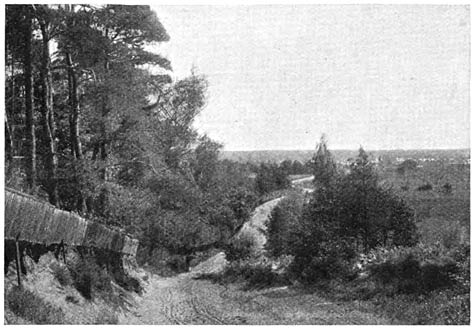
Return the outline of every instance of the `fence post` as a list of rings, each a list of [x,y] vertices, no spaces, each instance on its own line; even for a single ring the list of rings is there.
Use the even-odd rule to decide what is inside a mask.
[[[63,259],[63,261],[66,265],[65,247],[65,245],[63,240],[61,240],[61,251]]]
[[[16,258],[15,256],[16,264],[16,268],[17,276],[18,286],[21,287],[21,276],[20,271],[21,273],[20,262],[20,255],[19,240],[20,234],[18,234],[15,241],[16,251]]]

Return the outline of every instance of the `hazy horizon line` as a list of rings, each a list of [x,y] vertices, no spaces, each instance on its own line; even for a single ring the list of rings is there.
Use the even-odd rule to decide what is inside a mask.
[[[369,152],[374,151],[449,151],[462,150],[466,150],[470,151],[471,147],[453,148],[406,148],[384,149],[366,149],[363,147],[364,150]],[[315,151],[316,147],[312,149],[246,149],[232,150],[224,149],[220,152],[252,152],[275,151]],[[329,148],[330,151],[358,151],[358,148],[354,149],[344,148]]]

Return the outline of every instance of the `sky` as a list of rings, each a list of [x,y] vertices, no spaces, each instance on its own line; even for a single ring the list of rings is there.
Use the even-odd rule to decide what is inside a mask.
[[[441,149],[470,147],[470,18],[469,7],[464,5],[254,5],[250,6],[152,6],[171,37],[170,41],[156,46],[154,50],[169,58],[173,67],[173,76],[178,79],[190,75],[191,70],[206,76],[209,83],[207,105],[194,123],[199,131],[224,144],[224,150],[256,150],[313,149],[324,132],[332,149],[357,149],[360,145],[368,149]]]

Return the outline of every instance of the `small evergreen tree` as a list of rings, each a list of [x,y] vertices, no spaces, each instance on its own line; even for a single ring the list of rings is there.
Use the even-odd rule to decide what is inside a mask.
[[[355,255],[363,250],[367,251],[377,246],[409,246],[418,242],[413,211],[390,189],[381,187],[378,183],[378,176],[366,152],[361,147],[357,157],[351,161],[349,174],[338,173],[331,154],[326,146],[326,140],[322,138],[313,161],[316,186],[310,201],[298,213],[296,204],[286,201],[275,208],[269,223],[269,238],[267,247],[273,256],[288,255],[294,256],[292,267],[293,272],[305,281],[311,282],[319,278],[345,277],[350,274],[350,262]]]
[[[320,141],[317,145],[316,153],[312,159],[313,168],[314,180],[315,185],[320,185],[326,187],[330,185],[336,175],[336,164],[327,146],[327,141],[325,135],[322,135]]]
[[[299,238],[298,229],[299,222],[302,215],[303,203],[303,198],[297,194],[292,194],[284,199],[272,210],[271,215],[267,224],[267,232],[268,238],[266,244],[266,248],[272,256],[279,257],[277,256],[288,254],[294,249],[295,244]]]

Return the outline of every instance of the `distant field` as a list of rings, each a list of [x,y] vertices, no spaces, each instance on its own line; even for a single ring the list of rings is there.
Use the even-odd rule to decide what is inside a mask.
[[[297,160],[303,163],[311,159],[316,150],[262,150],[260,151],[221,151],[221,158],[241,162],[249,162],[253,163],[266,162],[280,162],[286,160]],[[397,158],[430,159],[450,160],[459,161],[469,158],[470,154],[470,149],[458,149],[454,150],[369,150],[368,153],[374,158],[381,157],[383,162],[395,162]],[[358,150],[330,150],[337,161],[344,161],[357,155]]]
[[[403,197],[410,206],[414,209],[422,240],[429,244],[440,242],[449,239],[453,241],[469,241],[470,223],[470,168],[469,164],[461,165],[450,164],[445,161],[425,164],[413,171],[404,175],[398,174],[394,167],[380,169],[380,176],[385,184],[393,186],[394,190]],[[449,184],[451,188],[450,192],[444,189],[444,184]],[[420,191],[421,186],[432,187],[430,189]]]
[[[451,220],[459,220],[465,223],[469,223],[470,219],[470,167],[468,164],[464,165],[454,165],[441,162],[430,164],[426,164],[412,172],[403,175],[397,174],[395,168],[386,168],[380,171],[380,176],[383,181],[393,186],[396,191],[401,194],[416,211],[416,215],[420,218],[431,217],[439,217]],[[446,191],[443,186],[447,184],[450,186],[450,191]],[[422,186],[427,186],[427,190],[419,190]]]

